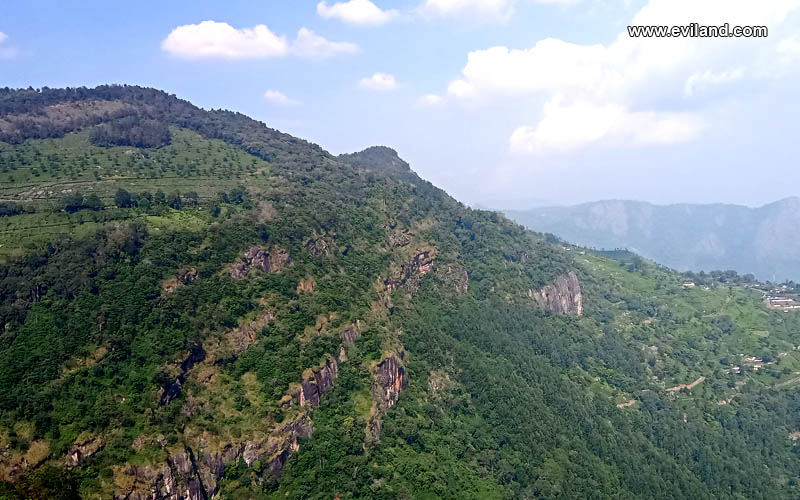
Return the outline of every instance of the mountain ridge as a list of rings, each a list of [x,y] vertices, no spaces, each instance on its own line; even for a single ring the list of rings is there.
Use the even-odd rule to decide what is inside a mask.
[[[752,273],[763,279],[779,280],[800,279],[800,254],[790,242],[800,234],[800,197],[788,197],[759,207],[751,207],[729,204],[679,204],[657,205],[646,202],[626,200],[606,200],[567,207],[547,207],[521,211],[505,211],[509,216],[534,230],[551,233],[582,246],[609,248],[628,248],[656,261],[679,270],[706,271],[722,269],[733,269],[743,274]]]

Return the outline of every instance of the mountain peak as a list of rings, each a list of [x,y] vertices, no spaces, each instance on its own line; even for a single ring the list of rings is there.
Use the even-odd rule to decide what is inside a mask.
[[[401,172],[405,173],[410,172],[410,166],[398,154],[396,150],[386,146],[371,146],[359,152],[339,155],[340,158],[360,166],[371,168],[383,169],[396,172]]]

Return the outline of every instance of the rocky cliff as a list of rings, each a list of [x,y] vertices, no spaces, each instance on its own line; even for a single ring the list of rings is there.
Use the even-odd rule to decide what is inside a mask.
[[[246,251],[243,256],[231,265],[230,274],[233,279],[243,279],[249,273],[250,269],[254,268],[264,272],[279,272],[291,263],[290,255],[285,250],[278,248],[274,248],[269,251],[263,247],[253,246]]]
[[[545,286],[538,291],[532,290],[528,290],[528,296],[532,298],[538,305],[554,313],[559,314],[575,316],[581,316],[583,312],[582,298],[579,280],[576,274],[572,271],[564,275],[558,276],[552,283]]]
[[[189,446],[172,450],[168,458],[164,463],[156,465],[129,465],[116,468],[114,478],[118,491],[113,500],[208,500],[218,494],[222,479],[225,477],[225,465],[243,459],[250,467],[257,459],[264,464],[263,473],[269,473],[276,479],[281,476],[286,461],[292,452],[299,449],[298,438],[311,436],[313,426],[310,419],[306,413],[302,413],[295,419],[279,426],[267,435],[236,444],[227,444],[218,451],[203,451],[198,454]]]
[[[291,393],[291,398],[294,403],[302,407],[308,404],[312,406],[318,406],[323,392],[328,388],[333,386],[333,382],[338,376],[338,364],[335,358],[328,358],[321,367],[309,371],[304,377],[299,387]]]
[[[427,274],[433,267],[436,260],[436,250],[432,248],[420,248],[414,254],[410,261],[403,264],[397,273],[383,281],[388,292],[392,291],[402,287],[408,294],[413,296],[418,292],[421,278]]]
[[[367,439],[366,446],[369,446],[379,439],[382,429],[382,419],[390,407],[396,403],[401,391],[408,385],[408,376],[403,363],[406,354],[402,351],[398,354],[391,354],[380,362],[376,367],[373,373],[373,385],[372,389],[373,403],[372,414],[366,429]]]

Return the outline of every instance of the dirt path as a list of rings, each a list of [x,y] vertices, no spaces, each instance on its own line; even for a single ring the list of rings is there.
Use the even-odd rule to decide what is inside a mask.
[[[705,380],[705,376],[701,376],[696,380],[689,384],[682,384],[672,387],[666,389],[666,392],[674,392],[679,391],[685,388],[690,390]]]

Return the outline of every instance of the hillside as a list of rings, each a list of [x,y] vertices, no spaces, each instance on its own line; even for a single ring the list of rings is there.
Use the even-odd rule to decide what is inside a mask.
[[[800,249],[796,243],[800,238],[800,198],[789,198],[758,208],[722,204],[706,205],[683,204],[662,206],[633,201],[601,201],[569,207],[552,207],[504,211],[508,216],[532,230],[554,234],[567,241],[584,246],[609,249],[627,248],[660,263],[682,271],[735,270],[742,274],[752,273],[762,280],[800,280]]]
[[[0,90],[0,256],[0,498],[154,500],[357,498],[789,499],[798,497],[800,416],[800,314],[769,309],[760,290],[717,283],[688,288],[684,276],[641,261],[633,266],[552,241],[493,212],[469,209],[415,174],[396,152],[383,146],[340,157],[231,111],[205,111],[163,92],[136,87],[105,86],[94,89]]]

